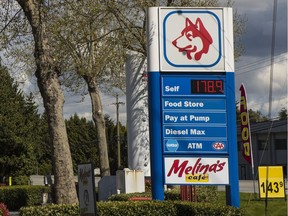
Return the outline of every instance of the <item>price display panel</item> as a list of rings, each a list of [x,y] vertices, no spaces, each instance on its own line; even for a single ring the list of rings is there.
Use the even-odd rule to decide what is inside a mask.
[[[184,75],[180,76],[170,75],[162,75],[162,126],[163,152],[170,155],[173,154],[223,154],[228,153],[227,113],[226,92],[226,81],[225,76],[217,75],[204,76],[198,75]]]
[[[283,176],[283,167],[281,166],[260,166],[258,167],[259,177],[259,192],[260,198],[285,198],[285,184]]]

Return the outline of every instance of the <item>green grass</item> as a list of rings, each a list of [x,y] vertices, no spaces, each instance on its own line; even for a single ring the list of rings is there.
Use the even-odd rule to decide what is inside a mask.
[[[254,198],[254,193],[240,193],[240,208],[245,210],[245,216],[286,216],[288,215],[287,210],[287,202],[284,198],[280,199],[268,199],[266,213],[265,215],[265,199],[259,199],[259,195],[257,194],[256,193]],[[225,204],[226,202],[225,192],[219,192],[219,197],[221,201]]]

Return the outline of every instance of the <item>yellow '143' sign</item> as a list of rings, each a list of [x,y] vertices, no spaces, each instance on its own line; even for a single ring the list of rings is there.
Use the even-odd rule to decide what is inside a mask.
[[[259,181],[259,192],[260,198],[285,198],[285,187],[283,175],[283,167],[281,166],[260,166],[258,167]]]

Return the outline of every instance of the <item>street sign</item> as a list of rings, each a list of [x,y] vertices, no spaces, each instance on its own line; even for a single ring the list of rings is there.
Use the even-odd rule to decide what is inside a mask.
[[[259,178],[258,182],[259,184],[259,192],[260,198],[285,198],[285,185],[283,173],[283,167],[281,166],[259,166],[258,169]]]
[[[150,146],[151,161],[152,195],[153,199],[164,200],[163,184],[224,184],[229,190],[228,203],[239,208],[238,160],[237,156],[235,94],[234,85],[233,13],[231,8],[188,8],[154,7],[148,9],[147,32],[148,54],[148,79]],[[198,171],[191,174],[189,170],[196,170]],[[178,174],[185,168],[184,174]],[[198,169],[194,167],[199,165]]]
[[[94,171],[93,167],[91,163],[87,163],[89,164],[79,164],[78,167],[78,184],[79,198],[79,202],[80,216],[96,216],[96,207],[95,190],[95,186]]]

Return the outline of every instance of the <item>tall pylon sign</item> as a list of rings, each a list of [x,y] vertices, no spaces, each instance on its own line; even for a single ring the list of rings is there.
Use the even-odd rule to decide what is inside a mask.
[[[148,81],[149,107],[149,115],[152,194],[153,199],[164,200],[164,185],[225,185],[227,202],[231,206],[239,207],[238,163],[236,133],[236,111],[234,85],[233,25],[232,8],[188,8],[152,7],[147,10]]]

